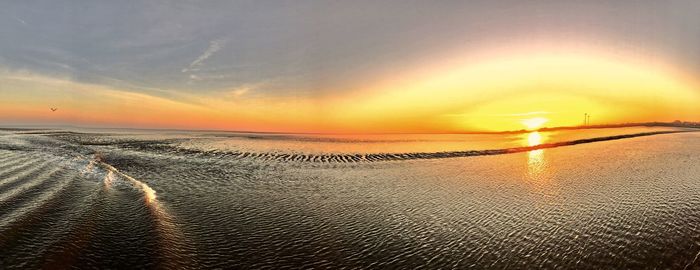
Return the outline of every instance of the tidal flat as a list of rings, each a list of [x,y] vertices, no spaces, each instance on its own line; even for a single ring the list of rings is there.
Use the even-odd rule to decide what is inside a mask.
[[[263,269],[334,268],[453,268],[530,269],[535,268],[618,269],[699,268],[700,233],[700,133],[688,129],[639,127],[504,134],[415,134],[366,136],[260,133],[60,129],[0,129],[0,268],[12,269],[111,268],[193,269],[204,268]],[[552,147],[527,148],[522,151],[489,152],[548,144]],[[572,146],[564,142],[582,141]]]

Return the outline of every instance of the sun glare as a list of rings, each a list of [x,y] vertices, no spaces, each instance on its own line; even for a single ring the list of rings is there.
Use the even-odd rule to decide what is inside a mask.
[[[522,120],[521,123],[526,126],[528,130],[534,130],[540,128],[547,122],[548,122],[548,119],[541,117],[537,117],[535,118],[531,118]]]

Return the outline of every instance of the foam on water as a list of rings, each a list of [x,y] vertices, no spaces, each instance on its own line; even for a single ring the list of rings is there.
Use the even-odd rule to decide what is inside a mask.
[[[158,203],[156,199],[156,192],[150,187],[146,184],[132,177],[121,172],[112,166],[98,159],[95,163],[104,169],[108,172],[104,180],[107,185],[111,187],[111,184],[114,180],[116,175],[128,181],[135,188],[139,190],[143,193],[145,202],[150,205],[157,207]]]

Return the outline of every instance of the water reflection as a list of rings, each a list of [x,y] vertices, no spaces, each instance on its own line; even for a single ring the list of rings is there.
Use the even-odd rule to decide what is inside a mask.
[[[535,131],[528,134],[527,139],[528,146],[533,146],[538,145],[542,143],[542,135],[538,132]]]
[[[536,176],[540,174],[544,168],[545,164],[544,157],[544,152],[543,148],[538,150],[533,150],[528,152],[528,173],[532,176]],[[527,140],[527,146],[534,146],[542,144],[545,140],[540,132],[532,132],[527,134],[526,142]]]

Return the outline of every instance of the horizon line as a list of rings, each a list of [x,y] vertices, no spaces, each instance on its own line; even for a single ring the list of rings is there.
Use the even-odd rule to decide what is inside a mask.
[[[37,129],[60,128],[88,129],[99,130],[107,130],[111,129],[116,130],[155,131],[190,132],[227,132],[231,133],[290,134],[315,135],[395,135],[426,134],[516,134],[543,131],[586,129],[617,128],[623,127],[648,126],[646,127],[658,126],[696,128],[700,128],[700,122],[675,120],[671,122],[654,121],[648,122],[614,123],[608,124],[586,125],[546,127],[530,130],[526,129],[498,131],[481,131],[477,130],[471,131],[457,131],[451,132],[447,131],[425,132],[304,132],[270,131],[237,130],[215,129],[191,129],[169,128],[151,128],[129,127],[104,127],[71,125],[44,125],[36,124],[10,125],[0,124],[0,130],[15,129],[37,130]]]

